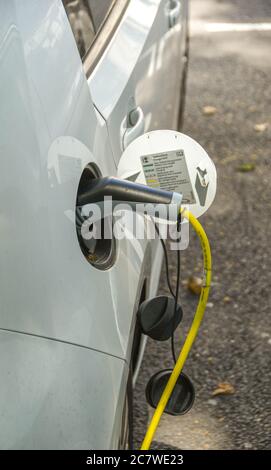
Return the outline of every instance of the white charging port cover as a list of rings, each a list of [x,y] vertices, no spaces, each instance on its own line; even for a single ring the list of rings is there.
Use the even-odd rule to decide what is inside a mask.
[[[181,193],[183,197],[182,201],[182,205],[187,206],[194,216],[199,217],[210,207],[215,197],[217,184],[217,175],[214,163],[200,144],[190,137],[184,134],[170,130],[158,130],[144,134],[133,141],[126,149],[122,155],[118,165],[117,176],[121,178],[174,192]]]

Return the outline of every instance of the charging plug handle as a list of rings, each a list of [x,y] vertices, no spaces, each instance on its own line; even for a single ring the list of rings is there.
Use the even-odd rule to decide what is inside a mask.
[[[159,189],[152,188],[143,184],[141,184],[125,180],[118,179],[114,177],[102,177],[104,178],[91,179],[82,189],[77,198],[77,205],[82,206],[88,204],[102,202],[105,196],[111,196],[113,201],[121,202],[162,204],[171,204],[174,193]]]

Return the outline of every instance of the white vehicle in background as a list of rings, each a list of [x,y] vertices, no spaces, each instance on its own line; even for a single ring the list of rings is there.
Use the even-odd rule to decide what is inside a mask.
[[[1,268],[0,289],[0,449],[112,449],[127,446],[131,426],[130,415],[132,381],[137,372],[143,350],[141,336],[136,326],[136,312],[141,301],[156,294],[163,254],[158,241],[124,239],[117,242],[102,239],[87,246],[79,238],[73,220],[79,181],[101,175],[116,175],[119,159],[128,144],[144,132],[156,129],[177,129],[181,114],[183,89],[187,58],[187,24],[188,6],[185,0],[0,0],[0,236],[1,240],[0,261]]]

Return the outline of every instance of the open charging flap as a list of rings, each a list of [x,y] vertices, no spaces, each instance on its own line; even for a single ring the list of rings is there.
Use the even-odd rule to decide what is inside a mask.
[[[117,170],[117,176],[119,178],[147,185],[154,188],[158,188],[182,194],[182,206],[189,206],[189,209],[195,217],[201,216],[211,205],[215,197],[217,182],[217,177],[215,165],[200,144],[190,137],[182,133],[170,130],[158,130],[146,133],[134,140],[125,150],[120,159]]]

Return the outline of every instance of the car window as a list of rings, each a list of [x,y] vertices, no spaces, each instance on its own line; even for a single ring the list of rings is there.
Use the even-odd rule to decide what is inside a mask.
[[[87,0],[92,16],[95,29],[96,33],[97,32],[104,21],[111,7],[111,6],[114,2],[114,0]]]
[[[115,0],[63,0],[63,4],[67,14],[77,45],[81,58],[84,58],[95,38],[96,34],[103,23],[111,7]]]

